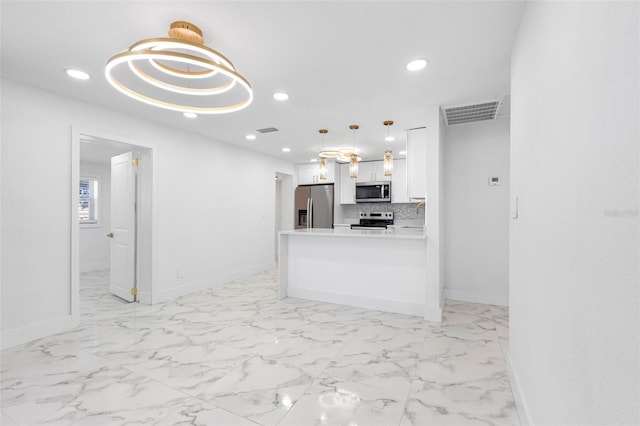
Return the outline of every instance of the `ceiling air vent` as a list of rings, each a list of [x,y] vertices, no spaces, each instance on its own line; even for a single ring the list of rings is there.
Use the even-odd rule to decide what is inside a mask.
[[[267,127],[269,128],[258,129],[257,132],[264,133],[276,132],[279,131],[277,128],[273,127]]]
[[[487,120],[492,120],[496,118],[500,106],[502,102],[500,101],[489,101],[487,102],[451,107],[443,107],[443,110],[447,125],[454,125],[480,121]]]

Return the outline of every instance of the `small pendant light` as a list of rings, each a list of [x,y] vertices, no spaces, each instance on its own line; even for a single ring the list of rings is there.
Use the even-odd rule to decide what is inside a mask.
[[[353,132],[353,150],[350,156],[350,165],[349,169],[350,173],[350,178],[358,178],[358,156],[355,150],[355,133],[358,128],[359,130],[359,125],[354,125],[348,126]]]
[[[392,176],[393,168],[393,158],[391,149],[386,149],[384,155],[383,167],[384,171],[384,176]],[[387,127],[387,136],[384,140],[388,141],[392,140],[389,134],[390,127],[395,122],[388,120],[382,123]]]
[[[321,154],[320,156],[319,171],[319,178],[324,180],[327,179],[327,172],[326,157]],[[329,131],[326,129],[320,129],[319,132],[322,136],[322,149],[321,153],[324,152],[324,138],[325,134]]]

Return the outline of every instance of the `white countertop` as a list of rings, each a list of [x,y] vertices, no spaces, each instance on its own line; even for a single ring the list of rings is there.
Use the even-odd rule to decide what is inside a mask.
[[[318,228],[283,231],[280,232],[281,235],[314,236],[323,237],[335,237],[358,238],[380,238],[403,239],[426,239],[425,231],[423,227],[410,227],[406,228],[398,227],[391,228],[384,230],[353,229],[342,227],[338,227],[333,229]]]

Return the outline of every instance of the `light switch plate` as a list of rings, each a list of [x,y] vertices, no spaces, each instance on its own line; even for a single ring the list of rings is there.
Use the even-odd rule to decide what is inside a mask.
[[[511,203],[511,218],[513,219],[517,219],[518,217],[518,197],[516,196],[512,198]]]

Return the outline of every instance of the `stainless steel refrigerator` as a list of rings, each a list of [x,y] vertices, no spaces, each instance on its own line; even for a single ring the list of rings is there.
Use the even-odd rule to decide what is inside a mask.
[[[323,185],[304,185],[296,187],[295,196],[295,214],[294,216],[296,229],[311,228],[333,228],[334,192],[333,184],[325,184]]]

